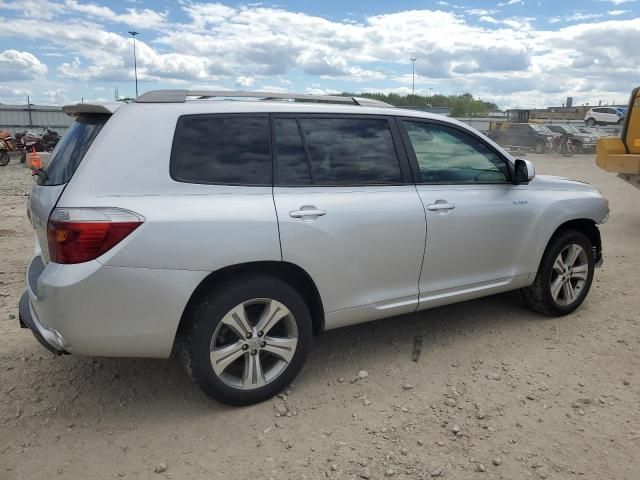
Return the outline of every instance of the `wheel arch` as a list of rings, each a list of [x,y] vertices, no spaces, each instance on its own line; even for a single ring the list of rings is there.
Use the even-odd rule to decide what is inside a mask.
[[[208,275],[200,282],[191,295],[182,313],[175,337],[179,338],[183,330],[188,324],[188,313],[192,305],[204,294],[238,276],[257,274],[273,276],[287,283],[293,288],[298,291],[305,301],[311,314],[313,332],[317,337],[324,329],[325,317],[323,304],[317,287],[311,277],[304,269],[292,263],[280,261],[256,261],[227,266],[213,272]]]
[[[597,265],[602,259],[602,248],[601,235],[596,223],[594,220],[587,218],[579,218],[565,221],[556,228],[548,239],[543,253],[540,259],[539,265],[553,240],[562,230],[575,230],[584,234],[592,243],[594,250],[594,257]]]

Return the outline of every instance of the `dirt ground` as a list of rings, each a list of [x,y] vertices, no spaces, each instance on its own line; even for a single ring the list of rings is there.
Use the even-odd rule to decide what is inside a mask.
[[[33,248],[33,238],[24,209],[30,182],[29,172],[14,161],[0,171],[0,479],[68,478],[73,479],[149,478],[198,479],[438,478],[465,479],[639,479],[640,469],[640,191],[595,167],[592,154],[570,158],[528,155],[540,172],[590,181],[609,197],[612,212],[609,222],[602,227],[605,263],[597,272],[589,298],[577,312],[565,318],[546,318],[524,309],[516,292],[329,332],[318,338],[305,369],[284,396],[249,408],[229,408],[208,400],[173,361],[52,356],[37,343],[28,330],[18,329],[17,304],[24,285],[25,268]],[[417,362],[410,361],[416,335],[423,336],[422,354]],[[360,369],[369,375],[359,380]]]

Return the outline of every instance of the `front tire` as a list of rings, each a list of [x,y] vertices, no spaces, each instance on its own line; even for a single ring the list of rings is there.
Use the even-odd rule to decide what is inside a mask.
[[[584,153],[584,149],[582,143],[577,141],[574,141],[573,145],[575,149],[575,153],[579,154]]]
[[[534,148],[534,152],[540,154],[544,153],[546,150],[546,144],[542,142],[539,142],[535,144]]]
[[[9,163],[10,159],[9,153],[7,151],[3,150],[1,151],[0,152],[0,166],[5,166]]]
[[[593,278],[595,266],[594,247],[588,238],[580,232],[575,230],[562,230],[552,237],[546,250],[533,284],[521,290],[524,301],[529,307],[538,312],[550,316],[561,316],[569,314],[580,306],[588,294]]]
[[[191,306],[186,314],[187,325],[179,340],[180,356],[187,371],[206,394],[219,402],[231,405],[249,405],[269,399],[287,387],[300,371],[310,349],[312,336],[312,323],[308,308],[300,294],[288,284],[277,278],[268,276],[241,276],[204,295]]]

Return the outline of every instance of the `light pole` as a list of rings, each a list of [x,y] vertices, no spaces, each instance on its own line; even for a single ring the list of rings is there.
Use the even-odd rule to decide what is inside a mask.
[[[410,59],[412,62],[412,97],[415,96],[415,61],[418,59],[415,57],[411,57]]]
[[[135,87],[136,94],[136,98],[138,98],[138,86],[137,69],[136,48],[136,43],[135,38],[139,33],[140,32],[132,31],[127,32],[132,36],[133,42],[134,65]]]
[[[432,96],[432,89],[430,86],[429,91],[429,95],[431,99]]]

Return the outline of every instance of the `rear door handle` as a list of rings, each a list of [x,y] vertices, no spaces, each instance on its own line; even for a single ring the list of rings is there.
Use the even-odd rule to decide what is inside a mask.
[[[314,208],[304,209],[291,211],[289,214],[292,218],[316,217],[317,217],[326,215],[326,211]]]
[[[455,205],[442,201],[443,202],[437,201],[436,203],[428,205],[427,208],[428,210],[433,211],[447,210],[451,210],[455,209]]]

